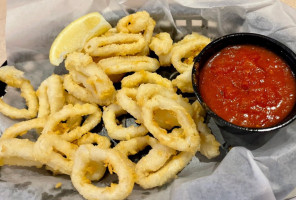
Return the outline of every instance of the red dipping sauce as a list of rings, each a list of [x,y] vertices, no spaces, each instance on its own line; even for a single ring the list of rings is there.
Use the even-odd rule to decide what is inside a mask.
[[[278,56],[274,53],[264,48],[253,45],[236,45],[224,48],[210,59],[201,70],[199,77],[199,89],[203,100],[213,112],[225,120],[239,126],[254,128],[270,127],[277,124],[287,116],[294,106],[296,98],[296,81],[288,65]]]

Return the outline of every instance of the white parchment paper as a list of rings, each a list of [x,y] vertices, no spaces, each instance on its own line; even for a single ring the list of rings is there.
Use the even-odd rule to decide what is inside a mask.
[[[99,11],[114,26],[120,17],[138,10],[147,10],[157,22],[155,32],[164,31],[170,32],[175,40],[179,40],[186,34],[196,31],[213,38],[229,33],[240,32],[253,32],[263,34],[275,38],[288,46],[296,52],[296,11],[276,0],[201,0],[197,1],[191,0],[184,0],[179,2],[160,0],[119,1],[111,0],[33,0],[29,1],[21,0],[8,0],[7,7],[6,40],[7,44],[8,64],[13,65],[25,72],[27,78],[31,80],[35,88],[47,77],[54,72],[61,73],[63,67],[55,68],[49,64],[48,57],[50,46],[56,36],[68,23],[81,16],[93,11]],[[179,174],[177,179],[165,186],[151,190],[143,190],[136,185],[128,199],[185,199],[248,199],[261,200],[284,199],[296,186],[296,121],[283,129],[265,145],[258,149],[250,151],[242,147],[235,147],[222,159],[222,157],[212,160],[208,160],[199,155]],[[43,169],[3,166],[0,171],[0,199],[10,200],[15,199],[37,199],[47,200],[54,199],[73,200],[82,198],[73,187],[68,176],[52,176]],[[16,122],[0,114],[0,131],[4,130]],[[4,100],[18,106],[23,106],[23,101],[14,101],[17,95],[5,95]],[[55,190],[54,185],[59,182],[63,184],[61,188]],[[8,93],[16,91],[8,88]],[[178,26],[179,21],[184,21]]]

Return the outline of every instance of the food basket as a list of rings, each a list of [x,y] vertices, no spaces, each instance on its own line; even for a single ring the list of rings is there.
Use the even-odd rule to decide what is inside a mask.
[[[76,0],[75,2],[63,0],[63,2],[49,1],[37,1],[33,3],[20,5],[13,1],[8,5],[7,30],[7,41],[8,63],[28,73],[27,77],[31,80],[35,88],[47,77],[53,72],[59,74],[65,73],[65,69],[61,66],[54,68],[48,63],[48,51],[53,40],[65,25],[84,14],[95,11],[101,12],[109,23],[114,27],[119,18],[139,10],[147,10],[157,23],[154,33],[162,31],[169,32],[174,40],[178,41],[191,32],[198,32],[213,39],[226,34],[245,31],[259,33],[270,36],[288,45],[292,50],[296,51],[296,11],[275,0],[250,1],[246,2],[234,1],[203,1],[199,2],[189,1],[176,2],[160,0],[134,2],[130,1],[88,1]],[[198,153],[188,166],[183,170],[173,182],[154,189],[144,190],[136,185],[128,199],[262,199],[282,199],[291,192],[296,185],[296,149],[294,144],[296,140],[295,132],[296,128],[295,122],[285,128],[261,148],[251,151],[242,147],[235,147],[229,150],[223,139],[217,126],[210,120],[210,126],[218,141],[222,144],[220,149],[221,155],[215,159],[209,160]],[[52,176],[44,169],[3,166],[0,171],[0,195],[5,199],[83,199],[74,188],[68,176]],[[177,74],[173,68],[160,69],[159,73],[172,80]],[[0,126],[2,131],[15,122],[0,114]],[[126,127],[135,122],[132,118],[121,118]],[[106,130],[100,125],[96,130],[102,135],[107,135]],[[25,43],[23,37],[16,34],[14,30],[21,30],[26,39]],[[100,184],[106,184],[114,177],[108,176]],[[33,10],[27,17],[23,14],[28,10]],[[23,26],[17,20],[23,15]],[[56,183],[62,183],[62,188],[55,188]],[[9,96],[5,99],[12,102],[13,96]],[[52,16],[52,13],[63,13],[59,16]],[[192,95],[187,95],[192,101],[196,98]],[[25,27],[31,20],[32,24]],[[34,29],[35,33],[29,34]],[[0,91],[4,91],[1,86]],[[37,45],[34,41],[38,41]]]

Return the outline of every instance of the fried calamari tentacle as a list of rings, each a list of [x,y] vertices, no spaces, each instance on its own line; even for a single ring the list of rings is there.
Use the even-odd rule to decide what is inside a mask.
[[[73,170],[71,175],[71,179],[74,186],[83,197],[87,199],[97,200],[100,199],[110,200],[117,199],[123,199],[127,197],[132,191],[134,184],[134,176],[132,168],[130,168],[125,159],[120,153],[115,150],[111,149],[101,149],[97,147],[90,145],[81,145],[78,149],[75,155]],[[105,163],[112,174],[114,171],[117,175],[119,180],[118,183],[111,183],[111,187],[99,187],[92,185],[90,181],[85,175],[90,162]]]
[[[156,55],[164,55],[169,53],[172,47],[173,41],[171,38],[169,33],[163,32],[158,34],[153,37],[152,38],[151,43],[149,45],[150,49],[154,51]]]
[[[160,64],[160,66],[171,66],[171,59],[172,51],[168,52],[170,53],[164,55],[160,55],[158,56]]]
[[[121,18],[117,24],[116,29],[117,27],[118,32],[127,33],[142,33],[144,37],[147,44],[149,44],[151,39],[156,22],[151,18],[149,13],[145,11],[140,11],[122,18]]]
[[[128,140],[135,137],[146,135],[149,131],[142,125],[136,127],[136,126],[123,127],[121,124],[117,125],[116,121],[116,117],[128,113],[118,105],[116,104],[112,104],[110,105],[104,109],[103,116],[103,120],[109,136],[114,139],[119,140]]]
[[[151,40],[156,23],[150,16],[148,12],[144,11],[141,11],[127,16],[119,20],[119,21],[116,28],[117,28],[118,32],[127,33],[137,33],[142,34],[145,40],[145,44],[144,47],[141,52],[140,52],[136,55],[148,55],[150,51],[148,46]]]
[[[211,130],[209,128],[204,122],[204,117],[206,113],[198,101],[195,101],[192,105],[193,110],[195,114],[193,117],[194,120],[196,124],[198,130],[200,134],[201,142],[200,153],[205,156],[209,159],[213,158],[219,155],[220,153],[219,149],[220,145],[220,143],[218,142],[213,134],[211,134]]]
[[[98,64],[104,71],[107,75],[117,74],[121,74],[129,72],[135,72],[143,70],[152,72],[156,71],[159,67],[159,63],[156,59],[145,56],[131,56],[123,57],[117,56],[119,57],[113,57],[100,60]]]
[[[151,42],[149,45],[150,49],[154,51],[157,56],[158,56],[159,60],[161,66],[170,66],[171,64],[171,52],[173,45],[173,41],[168,33],[164,32],[163,32],[153,36]]]
[[[21,95],[26,101],[27,107],[29,108],[25,109],[19,109],[14,107],[7,104],[0,97],[0,112],[5,115],[11,118],[16,119],[30,119],[36,117],[38,109],[38,101],[36,93],[29,80],[25,79],[22,71],[18,70],[12,66],[5,66],[0,68],[0,81],[4,82],[8,85],[12,87],[19,88],[21,91]]]
[[[180,89],[183,93],[192,93],[194,92],[192,84],[192,67],[189,67],[186,71],[179,75],[173,80],[172,79],[172,84],[176,87]]]
[[[111,35],[98,37],[93,38],[87,42],[84,48],[85,52],[92,56],[106,57],[115,56],[119,56],[134,55],[142,51],[145,46],[146,43],[144,38],[142,35],[138,34],[118,33],[116,33]]]
[[[117,28],[118,32],[127,33],[139,33],[144,30],[145,30],[148,25],[150,16],[148,12],[144,11],[140,11],[140,12],[135,13],[122,18],[118,21],[116,28]]]

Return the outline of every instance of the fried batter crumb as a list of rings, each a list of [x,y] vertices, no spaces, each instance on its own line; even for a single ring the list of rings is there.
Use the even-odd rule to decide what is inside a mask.
[[[55,186],[56,189],[60,188],[62,185],[61,181],[60,183],[59,181]]]

